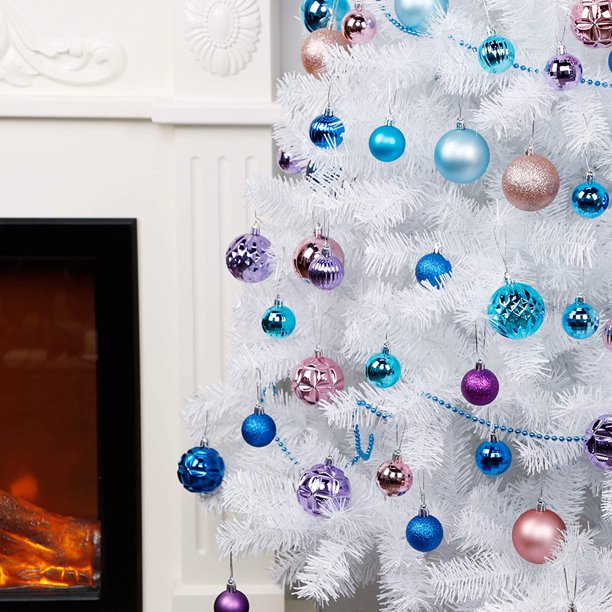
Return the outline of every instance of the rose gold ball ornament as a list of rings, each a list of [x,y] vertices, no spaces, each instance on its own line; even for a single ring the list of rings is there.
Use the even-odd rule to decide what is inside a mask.
[[[341,32],[329,28],[325,28],[311,33],[306,36],[302,45],[301,56],[302,62],[306,72],[315,77],[318,78],[326,72],[326,65],[325,58],[330,48],[335,45],[346,49],[350,49],[350,43]]]
[[[372,41],[376,33],[377,29],[376,18],[371,12],[364,10],[362,2],[356,2],[354,10],[348,12],[345,16],[342,22],[342,32],[347,41],[353,44],[366,44]]]
[[[585,45],[593,48],[608,47],[612,46],[612,0],[581,0],[572,9],[571,14],[572,30],[577,39]]]
[[[545,503],[540,498],[536,508],[523,513],[515,522],[512,532],[513,545],[520,556],[528,562],[536,564],[542,564],[554,557],[555,549],[562,540],[566,529],[564,521],[554,512],[547,509]]]
[[[409,466],[402,461],[401,451],[398,448],[393,454],[392,459],[384,463],[378,468],[376,476],[376,482],[378,487],[383,493],[389,497],[398,497],[404,495],[411,487],[413,483],[413,475]]]
[[[560,187],[560,179],[556,167],[545,157],[535,154],[531,145],[524,155],[519,156],[512,160],[503,173],[502,182],[502,189],[509,202],[520,210],[531,212],[540,210],[551,204],[557,195]]]
[[[333,394],[344,389],[344,375],[340,366],[331,359],[322,356],[321,350],[317,348],[314,355],[306,359],[295,368],[292,374],[292,385],[295,395],[306,404],[316,405],[321,401],[328,401]]]
[[[302,240],[297,246],[293,255],[293,266],[297,275],[310,283],[309,272],[310,264],[316,259],[320,257],[325,243],[325,238],[322,233],[322,228],[317,226],[312,235]],[[344,264],[345,257],[342,249],[336,241],[328,237],[327,240],[332,255],[338,258]]]

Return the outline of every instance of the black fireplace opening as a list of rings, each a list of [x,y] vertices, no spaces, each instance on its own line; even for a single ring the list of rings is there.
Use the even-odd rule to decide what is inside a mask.
[[[0,463],[0,612],[140,612],[142,608],[141,567],[141,513],[137,226],[135,219],[74,220],[0,219],[0,447],[4,459]]]

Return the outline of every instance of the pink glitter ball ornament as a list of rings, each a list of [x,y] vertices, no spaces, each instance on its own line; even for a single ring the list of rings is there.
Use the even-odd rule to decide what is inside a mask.
[[[344,389],[344,375],[340,366],[331,359],[322,356],[321,350],[317,349],[314,355],[306,359],[295,368],[292,375],[292,385],[295,395],[306,404],[315,405],[322,401],[327,401],[334,394]]]

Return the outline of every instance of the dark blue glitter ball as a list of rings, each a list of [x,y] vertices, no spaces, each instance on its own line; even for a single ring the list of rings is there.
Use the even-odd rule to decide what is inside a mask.
[[[422,257],[417,263],[415,271],[417,280],[421,285],[427,288],[432,287],[440,290],[448,280],[452,274],[452,265],[445,257],[438,252],[435,251]]]
[[[177,474],[180,482],[188,491],[195,493],[210,493],[219,487],[223,481],[225,465],[223,460],[219,453],[214,449],[206,447],[195,447],[184,453],[179,461]]]
[[[266,446],[272,442],[276,435],[276,424],[272,417],[264,413],[253,413],[244,420],[242,426],[242,436],[246,443],[255,447],[262,447]]]
[[[418,515],[411,519],[406,528],[406,538],[410,546],[416,550],[422,552],[429,552],[437,548],[442,541],[444,532],[442,525],[436,517],[431,515],[425,516]]]

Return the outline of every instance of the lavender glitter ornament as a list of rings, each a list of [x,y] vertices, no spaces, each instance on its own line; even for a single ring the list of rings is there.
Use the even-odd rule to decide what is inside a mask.
[[[558,54],[551,58],[547,63],[545,67],[544,73],[546,80],[550,87],[557,91],[568,91],[577,87],[580,83],[583,72],[582,64],[575,56],[565,52],[563,45],[559,45]]]
[[[268,278],[272,272],[269,252],[271,245],[270,241],[261,235],[258,224],[254,223],[250,233],[241,235],[234,239],[230,244],[226,252],[226,265],[231,274],[237,279],[247,283],[255,283],[260,282]]]
[[[322,290],[332,290],[340,286],[344,277],[344,265],[340,258],[331,254],[331,249],[327,241],[323,247],[320,257],[313,260],[309,267],[308,271],[309,279],[314,286]]]
[[[326,517],[333,511],[342,509],[350,504],[350,483],[342,470],[332,465],[332,457],[327,457],[324,464],[317,464],[301,476],[297,491],[297,499],[304,510],[313,516],[322,516]]]
[[[585,433],[583,445],[584,451],[592,465],[602,470],[608,471],[612,471],[612,414],[607,414],[599,417],[590,424]]]
[[[612,350],[612,319],[603,326],[602,333],[602,340],[604,345],[608,350]]]
[[[461,391],[466,401],[474,405],[481,406],[487,405],[493,402],[497,397],[499,390],[499,382],[496,376],[492,371],[485,368],[483,362],[479,359],[476,364],[475,368],[466,373],[462,380],[461,387]]]
[[[304,171],[305,167],[298,161],[286,154],[283,150],[279,149],[277,155],[277,162],[278,166],[285,174],[290,175],[295,175],[300,173]]]

